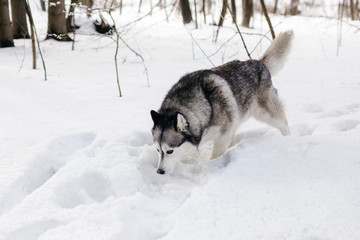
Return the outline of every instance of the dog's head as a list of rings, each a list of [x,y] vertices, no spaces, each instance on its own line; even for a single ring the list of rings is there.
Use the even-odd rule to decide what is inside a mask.
[[[189,125],[184,116],[180,113],[175,113],[167,115],[158,113],[152,109],[151,114],[154,124],[152,131],[153,138],[155,146],[158,152],[159,158],[157,166],[157,173],[162,174],[166,172],[170,172],[174,169],[176,164],[182,160],[187,156],[195,152],[197,148],[190,142],[191,134],[189,130]]]

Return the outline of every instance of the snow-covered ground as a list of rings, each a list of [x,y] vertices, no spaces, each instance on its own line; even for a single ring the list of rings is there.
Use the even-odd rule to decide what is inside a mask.
[[[37,70],[32,70],[30,41],[15,40],[16,48],[0,49],[0,239],[19,240],[42,239],[98,239],[106,240],[129,239],[238,239],[355,240],[360,238],[360,68],[359,60],[360,40],[357,29],[344,23],[341,48],[337,57],[337,21],[328,19],[297,17],[272,17],[277,32],[292,28],[296,36],[291,54],[285,67],[273,80],[285,104],[292,135],[285,138],[276,130],[252,120],[239,129],[240,143],[217,160],[204,161],[209,150],[206,146],[198,158],[178,165],[173,174],[156,175],[157,152],[152,145],[150,110],[158,108],[168,89],[185,73],[212,66],[186,31],[191,33],[206,54],[215,65],[234,59],[247,59],[240,40],[228,17],[215,45],[212,39],[217,27],[202,24],[197,31],[192,24],[185,27],[174,13],[166,23],[164,11],[157,11],[153,15],[133,24],[122,33],[123,38],[144,57],[149,73],[149,88],[141,60],[120,43],[119,60],[120,82],[124,97],[118,98],[114,66],[115,43],[109,38],[85,35],[76,35],[75,51],[71,51],[71,43],[62,43],[51,40],[41,42],[48,73],[48,81],[44,82],[44,74],[39,60]],[[268,32],[265,20],[257,15],[253,29],[241,29],[247,33]],[[39,33],[44,37],[46,31],[46,13],[34,11]],[[121,27],[145,13],[136,15],[136,8],[116,19]],[[261,37],[257,35],[244,34],[249,49],[253,49]],[[257,59],[270,43],[266,38],[251,55]],[[90,32],[93,24],[84,17],[79,32]]]

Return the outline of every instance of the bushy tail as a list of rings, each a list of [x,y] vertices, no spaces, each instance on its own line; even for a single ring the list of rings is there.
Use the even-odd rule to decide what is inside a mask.
[[[271,75],[275,75],[277,73],[281,70],[283,66],[287,56],[290,51],[291,45],[292,40],[294,35],[292,30],[284,32],[283,32],[278,35],[260,59],[260,61],[264,63],[270,71]]]

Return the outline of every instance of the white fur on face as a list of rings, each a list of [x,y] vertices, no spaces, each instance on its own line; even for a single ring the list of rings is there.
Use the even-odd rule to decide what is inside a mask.
[[[162,159],[161,154],[161,148],[158,142],[157,141],[154,143],[156,150],[157,148],[158,155],[159,159],[158,157],[157,169],[159,169],[161,162]]]
[[[178,163],[185,159],[189,156],[195,153],[197,149],[197,147],[192,144],[188,142],[185,142],[178,147],[173,148],[168,145],[169,144],[163,143],[160,148],[159,143],[155,142],[155,145],[158,151],[159,157],[157,168],[163,169],[167,173],[172,173],[175,168],[177,163]],[[172,151],[172,153],[169,152]]]

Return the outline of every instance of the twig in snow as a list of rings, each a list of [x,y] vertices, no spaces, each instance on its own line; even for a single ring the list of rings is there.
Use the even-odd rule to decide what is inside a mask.
[[[117,39],[116,40],[117,46],[116,53],[115,58],[116,56],[116,69],[118,72],[117,68],[117,57],[119,42],[120,39],[128,49],[133,52],[136,56],[140,58],[143,64],[144,68],[146,74],[148,87],[150,87],[149,77],[148,72],[147,65],[146,67],[145,61],[141,54],[140,54],[127,44],[127,42],[121,37],[119,32],[117,30],[114,18],[113,17],[111,14],[111,11],[109,11],[109,14],[113,22],[114,27],[114,31],[116,35]],[[114,1],[115,0],[113,0],[111,6],[113,5]],[[117,74],[117,80],[118,78],[118,73]],[[137,19],[140,20],[142,19]],[[119,87],[119,82],[118,85]],[[120,86],[119,89],[120,91]],[[150,12],[149,14],[151,14]],[[152,12],[152,9],[151,10]]]
[[[117,31],[115,21],[112,15],[111,14],[111,10],[108,11],[110,12],[108,12],[112,20],[114,25],[113,30],[115,32],[116,36],[116,49],[114,57],[116,73],[117,84],[119,93],[119,96],[122,97],[122,93],[119,80],[118,65],[117,58],[119,46],[119,39],[120,37],[118,32]],[[110,9],[113,4],[114,0],[113,0],[111,4]]]
[[[39,52],[41,58],[44,71],[45,77],[45,81],[47,81],[47,73],[45,64],[43,56],[41,50],[37,33],[35,25],[33,19],[30,6],[28,0],[26,0],[25,4],[25,8],[29,18],[30,25],[34,26],[33,27],[34,33],[36,37],[36,40]]]
[[[131,50],[135,55],[141,59],[144,67],[145,72],[147,77],[147,82],[149,88],[150,86],[148,72],[147,66],[146,66],[144,58],[141,56],[143,55],[141,55],[128,45],[126,41],[121,37],[119,35],[119,38],[129,50]]]

